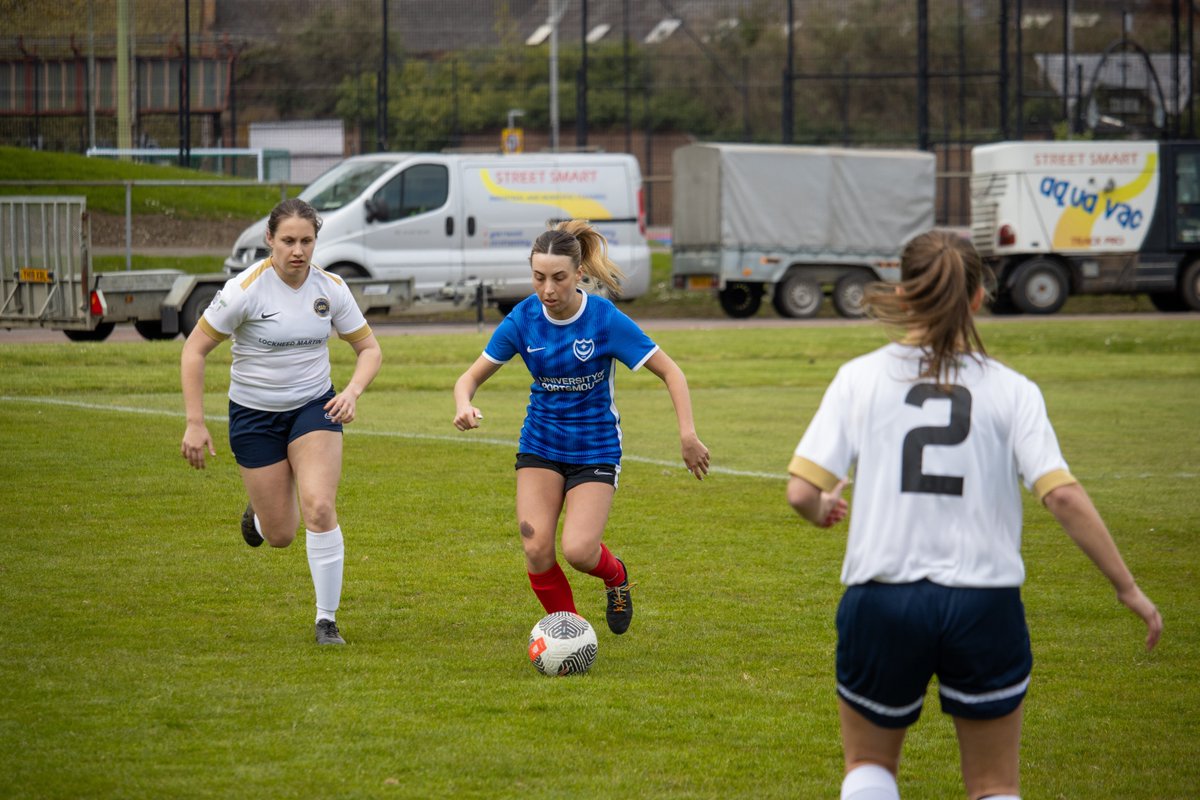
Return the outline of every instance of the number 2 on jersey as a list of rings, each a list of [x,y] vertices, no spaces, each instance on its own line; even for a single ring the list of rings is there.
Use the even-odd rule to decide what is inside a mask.
[[[901,492],[907,492],[961,496],[963,492],[963,478],[956,476],[930,475],[923,472],[923,449],[929,445],[955,445],[964,442],[970,431],[970,416],[972,397],[968,389],[957,385],[950,386],[948,394],[932,384],[917,384],[909,391],[905,399],[906,404],[922,407],[929,399],[948,399],[950,403],[950,422],[944,426],[925,426],[913,428],[904,438],[902,449]]]

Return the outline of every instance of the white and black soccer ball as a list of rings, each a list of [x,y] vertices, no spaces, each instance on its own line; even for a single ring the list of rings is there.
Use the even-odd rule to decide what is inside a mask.
[[[537,670],[546,676],[562,676],[585,673],[593,664],[597,655],[598,643],[594,628],[582,617],[574,613],[561,611],[544,616],[532,629],[529,637],[528,650],[529,659]]]

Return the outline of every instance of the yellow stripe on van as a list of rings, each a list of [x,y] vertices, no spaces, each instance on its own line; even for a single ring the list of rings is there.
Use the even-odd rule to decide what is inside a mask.
[[[488,169],[480,169],[480,176],[486,190],[491,196],[518,203],[557,206],[567,218],[595,221],[614,218],[612,212],[598,201],[576,194],[547,190],[537,190],[525,191],[505,188],[494,182]]]
[[[1079,206],[1071,206],[1061,214],[1053,235],[1053,250],[1079,250],[1081,242],[1087,242],[1091,240],[1094,225],[1104,210],[1102,203],[1097,202],[1090,213]],[[1157,153],[1149,153],[1147,157],[1145,166],[1137,178],[1123,186],[1117,187],[1104,195],[1112,202],[1126,202],[1140,195],[1149,185],[1157,170]]]

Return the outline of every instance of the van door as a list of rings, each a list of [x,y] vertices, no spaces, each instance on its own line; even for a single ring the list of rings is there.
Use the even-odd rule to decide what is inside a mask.
[[[529,257],[533,242],[545,229],[548,218],[562,214],[547,202],[556,193],[553,183],[554,161],[548,157],[526,156],[509,157],[465,160],[462,166],[464,209],[464,273],[470,281],[476,279],[489,283],[493,296],[506,300],[519,299],[533,293]]]
[[[373,275],[382,278],[413,278],[415,294],[422,295],[437,291],[447,284],[460,281],[463,276],[462,245],[462,227],[458,212],[459,204],[455,177],[445,160],[430,158],[412,162],[376,191],[366,202],[366,231],[364,235],[364,250]]]

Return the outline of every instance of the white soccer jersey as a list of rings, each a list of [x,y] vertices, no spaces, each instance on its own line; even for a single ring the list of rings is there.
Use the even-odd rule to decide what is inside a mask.
[[[827,491],[854,466],[853,504],[847,548],[841,578],[846,586],[871,581],[902,583],[925,579],[951,587],[1010,587],[1022,584],[1025,570],[1020,556],[1022,512],[1019,479],[1040,498],[1054,488],[1074,481],[1063,458],[1038,386],[995,360],[964,358],[949,397],[928,381],[918,381],[921,349],[895,342],[843,365],[827,390],[819,408],[796,449],[788,471]]]
[[[279,278],[268,259],[227,281],[198,322],[206,334],[219,341],[233,336],[229,398],[240,405],[264,411],[284,411],[295,409],[325,394],[331,386],[328,340],[332,329],[349,342],[359,341],[372,333],[350,290],[342,279],[313,266],[301,287],[295,290]]]

